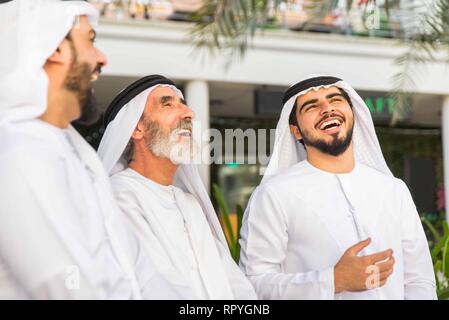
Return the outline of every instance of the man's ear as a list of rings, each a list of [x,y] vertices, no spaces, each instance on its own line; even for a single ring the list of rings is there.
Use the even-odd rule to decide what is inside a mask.
[[[131,137],[136,140],[140,140],[144,138],[144,126],[142,121],[139,121],[136,127],[133,132]]]
[[[293,136],[294,136],[296,140],[298,140],[302,139],[302,136],[298,127],[298,126],[293,125],[289,125],[290,130]]]
[[[69,61],[71,61],[71,53],[70,44],[69,44],[67,39],[64,39],[60,44],[57,49],[53,52],[51,56],[47,58],[47,63],[50,63],[63,64]]]

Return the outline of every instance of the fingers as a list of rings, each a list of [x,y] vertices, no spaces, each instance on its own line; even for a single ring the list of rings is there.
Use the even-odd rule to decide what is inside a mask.
[[[395,262],[395,260],[393,256],[386,261],[375,265],[378,269],[380,273],[384,272],[392,268]]]
[[[380,282],[385,281],[390,277],[394,270],[394,268],[391,268],[386,271],[382,272],[381,272],[379,276],[379,280]]]
[[[374,271],[378,274],[376,275],[371,274],[369,279],[368,277],[366,281],[365,280],[366,288],[367,289],[372,289],[384,286],[388,280],[388,278],[392,275],[394,268],[390,268],[385,271],[381,272],[379,272],[378,270]]]
[[[381,287],[385,285],[388,280],[389,276],[390,277],[394,270],[393,268],[392,268],[387,271],[380,273],[379,280],[379,287]]]
[[[370,280],[375,282],[371,284],[374,286],[372,287],[380,287],[386,284],[386,283],[388,279],[392,274],[394,270],[393,266],[394,264],[394,258],[392,258],[387,262],[383,263],[383,265],[380,270],[377,265],[371,266],[377,268],[374,272],[378,273],[377,274],[376,278]]]
[[[367,239],[360,242],[350,247],[346,252],[350,255],[354,256],[366,247],[371,243],[371,238],[367,238]]]
[[[367,263],[371,264],[375,264],[381,261],[388,259],[392,257],[393,251],[390,249],[387,250],[368,255],[363,257],[366,261]]]
[[[387,280],[387,279],[384,280],[379,282],[379,287],[382,287],[386,284]]]

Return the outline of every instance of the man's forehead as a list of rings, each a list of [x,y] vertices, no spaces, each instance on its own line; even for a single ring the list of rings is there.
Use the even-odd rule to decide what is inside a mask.
[[[89,21],[88,17],[85,15],[80,15],[82,16],[77,16],[75,19],[74,24],[72,28],[72,31],[76,31],[84,33],[95,32]]]
[[[315,98],[326,95],[330,93],[340,93],[339,88],[335,86],[332,86],[328,88],[322,87],[317,90],[313,90],[313,89],[302,95],[298,96],[298,100],[310,99]]]
[[[177,97],[178,95],[176,91],[173,88],[160,86],[156,88],[149,94],[147,100],[155,100],[159,99],[164,96],[170,96]]]

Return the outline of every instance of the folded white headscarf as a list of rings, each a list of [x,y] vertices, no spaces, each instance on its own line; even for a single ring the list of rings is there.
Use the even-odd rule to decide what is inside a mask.
[[[82,15],[87,16],[92,26],[96,25],[98,18],[98,11],[90,4],[83,1],[35,0],[14,0],[0,5],[0,42],[2,46],[0,52],[0,125],[6,122],[26,120],[37,118],[45,112],[47,106],[48,78],[43,68],[46,61],[57,48],[74,25],[76,17]]]
[[[304,146],[296,141],[290,131],[289,124],[289,117],[298,96],[303,95],[312,90],[317,90],[323,87],[327,87],[335,86],[344,90],[350,98],[353,105],[354,121],[353,141],[354,151],[356,161],[389,175],[393,175],[392,174],[386,163],[382,153],[374,127],[372,117],[368,108],[363,100],[349,84],[342,80],[326,85],[319,85],[305,89],[291,97],[284,104],[276,129],[275,141],[271,157],[263,178],[262,183],[270,177],[279,173],[299,162],[306,159],[307,154]],[[300,81],[321,77],[328,77],[321,75],[311,75]]]

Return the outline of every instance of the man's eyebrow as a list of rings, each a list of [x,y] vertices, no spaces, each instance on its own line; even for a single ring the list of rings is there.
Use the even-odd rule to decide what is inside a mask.
[[[331,93],[325,96],[327,97],[325,98],[330,99],[334,97],[339,96],[343,98],[344,98],[343,94],[339,93]]]
[[[160,103],[163,104],[167,103],[167,102],[175,100],[174,99],[174,97],[172,96],[162,96],[160,99]]]
[[[307,106],[308,105],[313,104],[318,102],[318,99],[312,99],[303,103],[299,110],[300,114],[302,112],[303,108]],[[337,96],[344,98],[343,94],[339,93],[331,93],[327,95],[326,94],[326,99],[331,99]]]
[[[299,111],[299,113],[301,113],[305,106],[319,102],[318,101],[318,99],[312,99],[310,100],[309,100],[303,103],[300,108]]]

